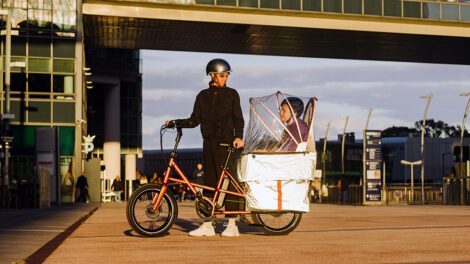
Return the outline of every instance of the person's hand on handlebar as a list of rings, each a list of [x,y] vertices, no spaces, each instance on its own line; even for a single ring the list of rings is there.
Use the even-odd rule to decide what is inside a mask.
[[[167,120],[164,122],[164,126],[167,128],[171,128],[175,127],[176,123],[176,120]]]
[[[239,138],[235,138],[235,140],[233,142],[233,146],[237,149],[239,149],[243,147],[244,146],[244,142],[243,140]]]

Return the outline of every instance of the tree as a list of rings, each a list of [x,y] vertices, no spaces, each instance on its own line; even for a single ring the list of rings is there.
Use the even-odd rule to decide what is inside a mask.
[[[383,130],[381,134],[383,138],[390,137],[409,137],[416,133],[416,131],[414,128],[402,127],[404,126],[398,127],[393,126]]]
[[[451,126],[444,122],[440,120],[436,121],[433,119],[427,119],[424,129],[424,133],[425,137],[438,138],[457,137],[461,137],[461,125]],[[415,122],[415,126],[410,128],[402,126],[398,127],[393,126],[386,129],[382,131],[382,137],[407,137],[418,136],[421,134],[422,126],[422,120],[420,120]],[[464,138],[469,136],[468,130],[466,128],[464,132]]]
[[[446,123],[440,120],[436,121],[434,119],[430,119],[426,121],[424,129],[424,133],[425,137],[438,138],[457,137],[461,137],[461,126],[450,126]],[[417,133],[421,134],[422,126],[422,120],[420,120],[415,122],[415,128]],[[466,129],[464,132],[464,137],[469,135]]]

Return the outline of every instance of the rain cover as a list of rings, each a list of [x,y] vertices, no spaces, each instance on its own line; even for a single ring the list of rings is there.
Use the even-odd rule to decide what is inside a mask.
[[[265,152],[296,151],[300,151],[315,152],[315,141],[313,133],[313,125],[316,99],[313,97],[298,97],[277,92],[271,95],[254,98],[250,98],[250,117],[245,139],[244,154],[258,151]],[[281,104],[288,98],[287,102],[291,101],[292,97],[303,101],[304,110],[299,119],[294,118],[293,123],[289,125],[281,121]],[[286,150],[286,143],[290,141],[298,148]],[[288,105],[292,113],[294,106],[289,103]],[[303,127],[308,129],[302,129],[302,122],[304,122]]]
[[[309,212],[309,202],[308,195],[309,183],[313,178],[316,162],[315,142],[313,132],[313,126],[316,98],[296,97],[278,92],[272,95],[250,99],[250,118],[245,140],[245,148],[242,156],[238,164],[238,176],[240,181],[246,183],[246,199],[247,209],[255,211],[292,211]],[[281,106],[285,100],[292,102],[294,98],[303,102],[303,112],[299,119],[294,119],[288,124],[281,121]],[[288,103],[290,112],[294,112],[295,106]]]

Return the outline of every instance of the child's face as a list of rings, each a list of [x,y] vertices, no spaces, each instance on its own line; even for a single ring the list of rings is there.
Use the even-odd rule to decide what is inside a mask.
[[[291,112],[289,107],[288,104],[283,104],[281,108],[281,114],[280,112],[281,121],[286,123],[290,120],[291,116]]]

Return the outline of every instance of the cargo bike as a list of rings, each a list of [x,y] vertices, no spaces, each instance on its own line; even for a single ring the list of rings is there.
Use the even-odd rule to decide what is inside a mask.
[[[301,221],[302,214],[309,211],[309,186],[313,176],[316,163],[316,156],[313,126],[316,98],[294,97],[278,92],[272,95],[250,99],[250,118],[245,139],[245,147],[236,166],[238,180],[229,171],[230,158],[236,150],[229,144],[220,144],[227,148],[227,155],[216,188],[190,182],[177,163],[177,149],[183,134],[181,129],[175,121],[166,126],[161,127],[160,137],[168,130],[176,130],[175,143],[161,184],[147,184],[135,190],[128,201],[126,209],[127,219],[132,229],[142,236],[158,237],[168,233],[178,216],[178,206],[175,198],[168,189],[169,183],[178,183],[184,185],[196,198],[195,207],[197,215],[203,219],[214,221],[217,217],[228,214],[240,216],[240,220],[246,224],[256,226],[264,233],[270,235],[286,235],[293,231]],[[291,97],[302,100],[302,116],[288,127],[281,119],[282,105],[286,103],[293,113],[293,106],[289,103]],[[224,200],[226,195],[236,196],[244,200],[245,210],[235,211],[224,211]],[[285,140],[295,144],[295,150],[284,151]],[[211,198],[204,196],[197,188],[214,194]],[[307,126],[307,135],[301,135],[301,123]]]

